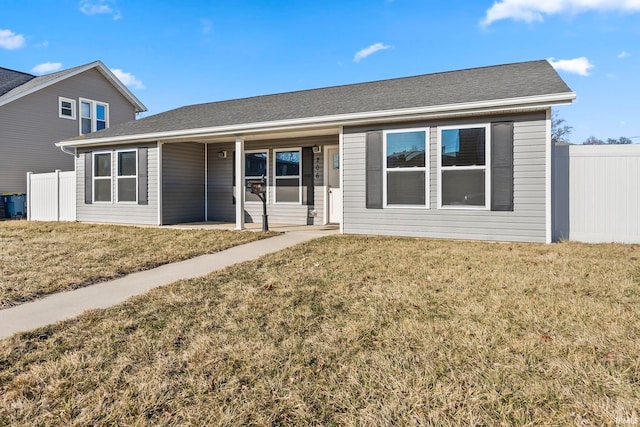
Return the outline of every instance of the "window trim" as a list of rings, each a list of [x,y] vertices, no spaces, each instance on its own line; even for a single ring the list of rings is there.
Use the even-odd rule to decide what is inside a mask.
[[[244,151],[245,157],[245,170],[246,168],[246,154],[265,153],[266,155],[266,175],[265,177],[267,190],[269,189],[269,175],[270,171],[269,158],[269,149],[262,149],[246,150]],[[245,175],[245,192],[246,190],[246,181],[249,179],[257,180],[262,178],[261,176]],[[245,204],[263,204],[259,201],[246,200],[245,196]],[[268,190],[266,193],[266,202],[269,203],[270,199]]]
[[[491,123],[481,123],[440,126],[437,129],[437,177],[438,181],[437,190],[437,203],[438,209],[449,210],[458,210],[491,211]],[[473,128],[485,128],[485,165],[481,166],[442,166],[442,130],[454,130],[471,129]],[[485,174],[485,206],[460,205],[442,205],[442,177],[443,171],[453,171],[474,170],[484,170]]]
[[[133,149],[119,149],[114,151],[115,155],[115,168],[112,173],[115,178],[116,183],[115,190],[115,197],[112,197],[114,203],[119,204],[138,204],[138,178],[139,180],[138,159],[139,154],[137,148]],[[119,175],[119,153],[125,153],[128,152],[135,152],[135,166],[136,172],[135,176],[133,175]],[[135,200],[131,201],[119,201],[119,186],[121,178],[130,179],[135,177]]]
[[[92,203],[96,204],[113,204],[114,197],[113,190],[113,151],[97,151],[92,153]],[[96,176],[97,169],[95,160],[97,155],[103,155],[108,153],[110,156],[110,172],[109,176]],[[96,180],[109,180],[111,189],[110,194],[110,201],[100,200],[96,200]]]
[[[303,170],[302,169],[302,147],[294,147],[288,148],[273,149],[273,169],[274,179],[273,192],[274,190],[273,204],[288,205],[302,205],[302,199],[303,201],[302,192],[303,188],[302,183]],[[298,202],[278,202],[277,197],[277,185],[278,179],[293,179],[297,177],[295,175],[277,176],[277,164],[276,166],[278,152],[292,152],[296,150],[299,154],[299,172],[297,176],[298,180]]]
[[[76,100],[60,96],[58,98],[58,110],[59,116],[57,117],[70,120],[76,120]],[[63,115],[62,112],[62,103],[65,102],[69,102],[71,105],[71,116]]]
[[[408,128],[383,130],[382,145],[383,154],[382,158],[383,160],[382,177],[383,181],[382,190],[382,205],[383,209],[430,209],[430,127],[421,127],[417,128]],[[387,137],[389,134],[402,133],[409,133],[412,132],[424,132],[425,136],[425,167],[387,168]],[[388,171],[399,172],[397,173],[408,172],[414,172],[425,171],[425,205],[390,204],[387,203],[387,181]]]
[[[84,135],[82,132],[82,122],[84,117],[82,115],[82,103],[88,103],[90,107],[90,111],[91,117],[89,117],[91,121],[91,129],[90,133],[97,131],[97,106],[101,105],[105,107],[105,128],[109,128],[110,115],[109,111],[110,109],[108,103],[102,101],[98,101],[85,98],[79,98],[79,103],[80,107],[78,115],[79,117],[79,135]]]

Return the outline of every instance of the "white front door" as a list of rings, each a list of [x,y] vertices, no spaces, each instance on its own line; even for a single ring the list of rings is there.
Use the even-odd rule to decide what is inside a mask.
[[[340,163],[339,147],[328,147],[326,152],[327,154],[327,160],[328,196],[328,223],[341,223],[342,219],[342,190],[340,187]]]

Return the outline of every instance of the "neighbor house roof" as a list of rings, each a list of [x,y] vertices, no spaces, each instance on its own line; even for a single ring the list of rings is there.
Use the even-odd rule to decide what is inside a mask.
[[[232,134],[278,128],[283,129],[298,126],[356,124],[385,119],[415,118],[446,112],[459,112],[495,108],[531,108],[571,102],[576,96],[546,60],[517,63],[478,68],[309,90],[276,94],[187,106],[165,112],[57,143],[61,146],[77,146],[129,141],[158,140],[164,138]]]
[[[100,61],[95,61],[90,63],[37,77],[27,74],[0,68],[0,106],[4,105],[63,80],[94,68],[102,74],[106,79],[110,81],[117,90],[135,106],[137,112],[148,111],[142,102]],[[7,90],[3,92],[5,77]],[[18,74],[23,74],[21,83]]]
[[[35,78],[35,76],[25,73],[0,67],[0,96],[1,96],[19,86],[24,84],[30,80]]]

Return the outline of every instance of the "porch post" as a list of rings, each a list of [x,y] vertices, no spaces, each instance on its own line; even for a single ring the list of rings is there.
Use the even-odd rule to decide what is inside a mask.
[[[235,186],[236,212],[236,230],[244,230],[244,198],[245,194],[244,183],[245,179],[244,144],[244,139],[238,136],[235,140],[235,171],[236,169]]]

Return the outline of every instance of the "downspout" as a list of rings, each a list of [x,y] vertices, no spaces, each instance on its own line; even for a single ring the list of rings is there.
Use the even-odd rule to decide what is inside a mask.
[[[63,153],[71,155],[75,157],[77,156],[77,148],[75,147],[71,147],[73,148],[73,152],[67,151],[65,146],[60,146],[60,148]]]

